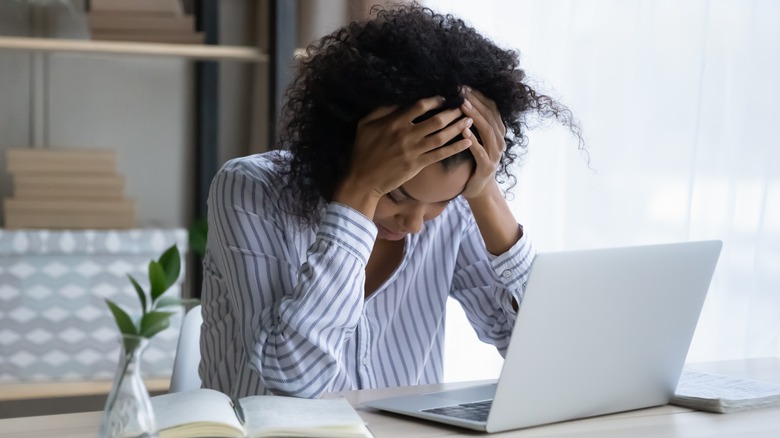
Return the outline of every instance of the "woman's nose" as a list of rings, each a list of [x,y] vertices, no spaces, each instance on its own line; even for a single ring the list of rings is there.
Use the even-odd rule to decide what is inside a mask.
[[[420,209],[415,209],[406,212],[400,215],[400,224],[404,231],[411,233],[418,233],[421,229],[422,225],[424,221],[424,212]]]

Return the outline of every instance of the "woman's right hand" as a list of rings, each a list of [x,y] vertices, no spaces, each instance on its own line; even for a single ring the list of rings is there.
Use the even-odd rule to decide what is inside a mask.
[[[377,201],[387,193],[397,188],[418,174],[422,169],[468,148],[472,141],[464,138],[450,145],[441,147],[446,143],[469,128],[473,121],[467,117],[452,123],[463,115],[460,108],[445,110],[419,123],[412,123],[415,119],[434,109],[441,107],[444,98],[430,97],[418,101],[409,107],[387,106],[377,108],[359,121],[354,144],[351,168],[336,190],[334,201],[349,205],[369,217],[373,217]]]

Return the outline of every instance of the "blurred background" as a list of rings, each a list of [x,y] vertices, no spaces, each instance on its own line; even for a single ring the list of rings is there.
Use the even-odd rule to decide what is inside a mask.
[[[723,0],[665,1],[618,0],[490,1],[431,1],[427,5],[462,17],[504,47],[520,50],[521,64],[535,83],[544,91],[568,105],[583,127],[588,155],[578,152],[576,139],[564,129],[548,123],[531,132],[527,158],[518,171],[519,180],[513,202],[515,214],[541,251],[547,251],[711,239],[723,239],[724,246],[687,360],[691,362],[780,355],[780,144],[775,121],[780,112],[780,3],[769,0],[741,1]],[[448,352],[455,354],[454,342]]]

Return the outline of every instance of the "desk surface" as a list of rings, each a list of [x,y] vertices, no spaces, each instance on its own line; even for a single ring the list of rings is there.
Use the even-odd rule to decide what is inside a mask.
[[[489,435],[491,437],[637,437],[766,437],[777,438],[780,434],[780,407],[768,408],[732,414],[721,414],[707,413],[669,405],[658,407]],[[443,437],[460,435],[483,436],[487,435],[462,430],[452,427],[398,416],[360,407],[361,403],[368,400],[396,395],[462,386],[463,382],[415,387],[354,391],[333,395],[343,395],[356,407],[376,438],[393,437]],[[82,413],[0,420],[0,438],[13,437],[95,437],[100,419],[100,412]],[[690,364],[698,369],[773,382],[780,383],[780,358],[762,358],[756,359]]]

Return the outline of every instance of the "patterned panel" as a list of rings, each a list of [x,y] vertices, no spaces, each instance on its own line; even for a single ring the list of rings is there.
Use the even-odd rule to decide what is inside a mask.
[[[60,231],[40,230],[0,231],[0,383],[10,383],[71,380],[109,379],[113,376],[119,356],[118,331],[104,299],[112,299],[132,314],[140,313],[137,297],[126,275],[131,274],[144,288],[148,287],[147,267],[150,260],[155,259],[169,246],[176,243],[183,257],[187,249],[187,232],[181,229],[104,230]],[[142,373],[149,377],[167,377],[171,372],[182,315],[176,315],[170,328],[156,335],[143,355]],[[179,282],[165,295],[181,296],[181,275]]]

